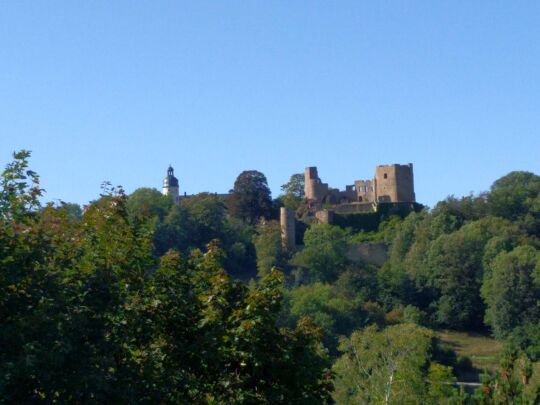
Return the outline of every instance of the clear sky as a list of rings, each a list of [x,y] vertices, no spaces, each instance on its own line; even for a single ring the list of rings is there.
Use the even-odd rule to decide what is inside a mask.
[[[47,198],[83,203],[98,196],[102,180],[123,185],[128,192],[142,186],[160,187],[169,162],[174,166],[182,192],[228,191],[241,170],[256,169],[265,173],[275,197],[292,172],[302,172],[305,166],[317,165],[323,181],[340,188],[354,180],[372,177],[377,164],[414,162],[417,200],[431,205],[450,194],[461,195],[488,189],[494,180],[512,170],[526,170],[540,173],[540,1],[143,1],[10,1],[0,1],[0,166],[9,162],[12,151],[23,148],[33,150],[31,166],[41,175]]]

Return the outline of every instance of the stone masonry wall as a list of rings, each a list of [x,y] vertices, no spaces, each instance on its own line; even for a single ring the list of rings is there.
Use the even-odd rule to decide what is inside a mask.
[[[373,242],[371,243],[360,243],[352,245],[349,249],[347,256],[351,261],[361,261],[368,264],[372,264],[378,266],[382,266],[386,262],[388,255],[388,245],[383,242]]]

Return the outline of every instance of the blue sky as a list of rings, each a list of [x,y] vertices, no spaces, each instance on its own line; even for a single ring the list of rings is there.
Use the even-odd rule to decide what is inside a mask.
[[[494,180],[512,170],[540,171],[540,2],[464,1],[191,1],[49,1],[0,1],[0,165],[5,166],[14,150],[23,148],[33,150],[32,168],[40,173],[48,198],[83,203],[96,197],[104,180],[123,185],[128,192],[142,186],[160,187],[168,164],[172,162],[183,192],[228,191],[241,170],[256,169],[266,174],[274,196],[290,175],[314,164],[322,179],[339,188],[357,179],[372,177],[377,164],[414,162],[417,200],[431,205],[450,194],[461,195],[488,189]]]

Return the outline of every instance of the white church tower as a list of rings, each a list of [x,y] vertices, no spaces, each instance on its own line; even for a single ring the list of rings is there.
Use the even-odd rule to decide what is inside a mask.
[[[172,199],[175,204],[179,204],[179,186],[178,179],[174,175],[174,169],[170,165],[167,171],[167,177],[164,179],[163,184],[162,194],[171,196]]]

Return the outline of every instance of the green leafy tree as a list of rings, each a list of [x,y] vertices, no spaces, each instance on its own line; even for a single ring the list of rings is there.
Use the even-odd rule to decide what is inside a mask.
[[[487,193],[484,192],[477,195],[470,195],[458,198],[452,195],[448,197],[444,200],[437,203],[433,210],[433,214],[437,215],[444,212],[458,219],[461,224],[468,221],[477,220],[487,216],[488,211],[487,200]]]
[[[217,196],[207,193],[203,193],[182,200],[179,206],[173,206],[156,233],[156,242],[158,254],[162,254],[169,249],[174,248],[182,251],[186,251],[191,248],[204,248],[211,240],[216,239],[223,240],[225,231],[226,210],[224,204]]]
[[[13,152],[13,162],[9,163],[6,168],[2,173],[1,180],[0,203],[0,213],[5,220],[23,221],[32,217],[40,206],[39,198],[42,194],[42,190],[39,185],[39,175],[33,171],[28,169],[28,160],[31,152],[24,150],[17,152]]]
[[[495,375],[483,374],[481,377],[482,386],[476,391],[472,398],[474,403],[483,404],[537,404],[540,398],[540,384],[534,374],[535,370],[531,361],[526,354],[510,346],[506,346],[503,351],[500,362],[500,369]]]
[[[484,305],[480,295],[480,288],[482,284],[484,273],[483,261],[485,246],[490,239],[508,225],[506,221],[495,218],[486,218],[466,225],[451,234],[443,234],[431,244],[427,257],[428,268],[430,273],[427,277],[427,284],[435,289],[434,302],[435,313],[434,315],[436,322],[442,325],[454,328],[479,328],[482,324],[482,318],[484,311]]]
[[[483,242],[475,237],[464,232],[460,232],[441,237],[434,243],[429,252],[429,264],[432,271],[432,279],[429,285],[435,288],[437,297],[434,303],[436,311],[434,315],[437,323],[448,327],[464,329],[481,325],[483,310],[483,304],[480,298],[479,293],[482,278],[481,265]]]
[[[348,240],[349,236],[348,232],[339,227],[326,224],[315,224],[308,229],[304,235],[304,249],[296,254],[294,258],[296,264],[306,267],[310,278],[315,281],[331,282],[336,280],[341,273],[345,270],[348,260],[346,255],[349,245]]]
[[[460,403],[457,389],[452,385],[456,383],[457,379],[453,374],[452,367],[446,366],[433,362],[429,365],[427,381],[428,379],[428,390],[427,392],[428,402],[434,404],[456,404]]]
[[[428,307],[434,298],[434,293],[427,283],[431,274],[428,266],[426,253],[429,249],[430,244],[442,234],[450,233],[457,229],[457,220],[447,212],[436,215],[423,211],[419,213],[412,213],[404,219],[394,232],[394,237],[390,247],[389,258],[378,274],[380,286],[380,299],[387,309],[401,305],[411,304],[420,308]]]
[[[232,215],[252,225],[256,224],[260,218],[269,218],[272,210],[272,203],[270,190],[267,183],[267,180],[264,174],[255,170],[249,170],[241,173],[236,180],[229,201],[229,209]]]
[[[490,325],[496,337],[503,338],[509,334],[516,327],[530,323],[534,324],[540,321],[540,309],[537,305],[540,301],[540,282],[534,280],[534,272],[540,268],[540,252],[531,246],[520,246],[509,252],[503,252],[498,255],[493,262],[491,272],[486,275],[482,289],[482,295],[487,305],[486,318],[486,323]]]
[[[370,326],[361,331],[355,331],[349,339],[343,339],[339,349],[343,354],[336,362],[333,367],[336,377],[334,399],[339,404],[379,403],[388,404],[431,403],[435,404],[443,403],[453,396],[457,396],[457,390],[443,385],[455,381],[449,369],[433,363],[431,357],[436,342],[433,331],[411,324],[398,324],[379,331],[376,326]]]
[[[256,229],[257,233],[254,240],[257,256],[257,264],[259,275],[262,276],[269,273],[273,267],[284,268],[286,264],[288,254],[283,247],[281,235],[281,229],[280,224],[276,221],[267,221],[259,223]]]
[[[203,248],[207,244],[214,239],[218,239],[222,240],[225,230],[226,207],[223,203],[217,196],[206,193],[202,193],[195,196],[182,200],[181,206],[187,210],[189,222],[189,234],[190,244],[195,247]]]
[[[255,270],[255,249],[252,242],[253,236],[253,228],[236,219],[227,216],[226,208],[222,200],[216,194],[202,193],[182,200],[179,205],[173,206],[168,214],[157,228],[154,237],[157,255],[161,256],[168,250],[172,248],[185,253],[194,248],[204,249],[209,242],[215,239],[219,240],[222,247],[227,253],[224,265],[230,273],[243,279],[247,279],[254,276]]]
[[[222,247],[226,252],[226,256],[224,262],[225,269],[234,277],[247,282],[255,277],[257,273],[257,257],[256,250],[254,245],[255,233],[254,227],[243,222],[235,218],[227,217],[225,223]]]
[[[535,322],[528,322],[523,325],[516,326],[506,339],[509,344],[523,351],[533,361],[539,362],[540,358],[540,321]]]
[[[381,297],[387,308],[399,305],[412,305],[428,313],[432,322],[443,326],[455,328],[466,328],[482,326],[483,304],[480,293],[484,272],[489,270],[490,263],[500,251],[510,249],[523,241],[525,236],[519,228],[508,221],[500,218],[489,217],[459,225],[460,220],[444,210],[438,213],[414,214],[405,219],[398,230],[390,251],[390,258],[379,274],[382,292]]]
[[[73,203],[67,203],[62,201],[59,206],[58,209],[62,210],[66,215],[68,218],[74,221],[78,221],[82,219],[82,210],[80,206],[80,205]]]
[[[183,253],[196,244],[191,241],[191,227],[192,225],[188,210],[183,206],[174,205],[164,219],[163,222],[158,225],[154,237],[154,243],[157,256],[160,256],[164,254],[170,249],[175,249]]]
[[[166,196],[164,195],[156,189],[152,188],[139,188],[129,195],[126,203],[128,212],[131,220],[134,220],[142,218],[156,218],[162,221],[171,209],[173,202],[170,196]]]
[[[411,305],[408,305],[403,308],[403,321],[407,323],[412,323],[416,324],[420,326],[426,326],[427,321],[425,312],[416,307]]]
[[[0,398],[7,403],[229,403],[234,404],[329,403],[331,383],[328,359],[320,344],[320,331],[306,320],[301,320],[291,328],[279,328],[276,323],[282,300],[282,273],[271,271],[253,290],[231,280],[224,269],[225,253],[212,241],[204,253],[194,249],[188,257],[171,250],[158,263],[152,253],[153,228],[147,220],[130,221],[126,197],[121,189],[107,188],[101,198],[88,208],[80,221],[73,221],[65,210],[50,205],[41,210],[38,199],[40,193],[37,181],[28,183],[26,170],[28,154],[22,153],[3,171],[0,203],[0,346]]]
[[[433,300],[433,291],[430,290],[429,281],[433,275],[432,270],[427,253],[439,238],[443,238],[459,230],[461,226],[460,220],[451,214],[445,211],[438,213],[432,213],[418,218],[417,224],[414,228],[413,241],[405,255],[402,266],[404,270],[414,281],[418,288],[417,295],[419,305],[422,300]]]
[[[283,194],[282,199],[284,206],[292,210],[296,211],[301,204],[304,198],[304,174],[300,173],[292,175],[287,183],[281,186],[281,190]]]
[[[488,196],[488,206],[489,212],[493,215],[508,219],[519,223],[532,234],[540,236],[540,176],[534,174],[529,172],[517,171],[509,174],[495,181]]]
[[[334,285],[340,292],[351,299],[359,299],[362,301],[376,301],[379,297],[379,289],[377,275],[379,269],[375,266],[362,263],[350,263],[344,272],[340,274]]]
[[[317,282],[312,284],[299,287],[286,292],[287,309],[284,314],[284,321],[289,325],[293,325],[302,318],[309,317],[314,324],[321,329],[325,346],[329,349],[331,353],[336,354],[339,336],[348,336],[353,330],[363,326],[368,316],[362,308],[363,301],[353,300],[344,295],[332,285]]]

